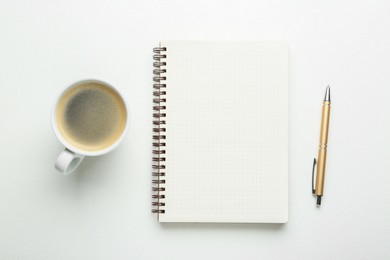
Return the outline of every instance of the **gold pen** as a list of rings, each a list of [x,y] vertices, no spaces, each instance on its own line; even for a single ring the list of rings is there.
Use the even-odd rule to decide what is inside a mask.
[[[322,114],[320,134],[320,139],[318,155],[317,162],[314,158],[313,164],[312,175],[312,192],[317,198],[317,206],[321,206],[321,199],[323,195],[324,191],[324,185],[325,171],[327,152],[328,135],[330,114],[330,107],[331,103],[330,94],[330,88],[329,85],[326,89],[325,97],[323,103],[322,110]],[[314,174],[316,163],[317,163],[317,173],[316,177],[315,188],[314,187]]]

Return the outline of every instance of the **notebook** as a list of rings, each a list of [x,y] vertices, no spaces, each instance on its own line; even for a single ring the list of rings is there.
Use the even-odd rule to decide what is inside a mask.
[[[159,43],[159,47],[154,48],[153,135],[153,211],[161,222],[210,222],[233,223],[285,223],[288,219],[288,48],[285,42],[213,42],[167,41]]]

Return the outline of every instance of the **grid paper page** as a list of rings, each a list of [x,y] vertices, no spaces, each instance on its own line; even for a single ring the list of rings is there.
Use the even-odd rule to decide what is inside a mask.
[[[160,214],[159,221],[164,222],[229,222],[258,223],[286,223],[288,218],[288,56],[287,45],[282,42],[185,42],[175,41],[160,43],[167,48],[166,69],[167,98],[166,169],[165,214]]]

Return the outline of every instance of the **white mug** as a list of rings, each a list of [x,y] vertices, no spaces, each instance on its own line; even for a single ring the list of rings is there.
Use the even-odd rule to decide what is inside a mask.
[[[65,150],[59,155],[55,164],[55,168],[66,175],[74,171],[86,156],[97,156],[105,154],[116,148],[123,140],[129,126],[129,116],[128,107],[122,95],[113,87],[107,83],[97,80],[88,79],[76,82],[63,90],[54,103],[51,114],[51,124],[54,132],[61,143],[65,146]],[[87,140],[91,143],[86,145],[81,142],[77,141],[68,133],[69,125],[63,126],[72,119],[71,126],[77,128],[72,130],[76,137],[81,134],[87,138],[96,135],[101,139],[102,131],[110,131],[109,141],[106,140],[104,145],[94,146],[93,141]],[[110,115],[108,111],[113,111],[117,114]],[[111,122],[111,125],[107,126],[106,122]],[[112,118],[119,118],[116,122]],[[118,129],[112,131],[113,127]],[[78,118],[76,120],[71,118]]]

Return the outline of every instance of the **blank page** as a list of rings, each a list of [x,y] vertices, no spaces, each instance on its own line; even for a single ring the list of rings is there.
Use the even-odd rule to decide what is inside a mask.
[[[166,177],[164,207],[165,213],[159,215],[159,222],[210,222],[285,223],[288,218],[288,57],[287,44],[280,42],[176,42],[162,42],[161,46],[166,47],[166,82],[167,86],[166,133]]]

